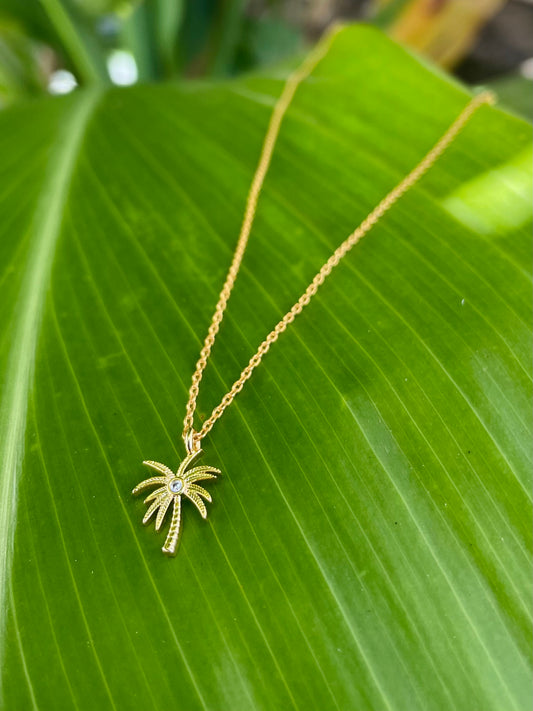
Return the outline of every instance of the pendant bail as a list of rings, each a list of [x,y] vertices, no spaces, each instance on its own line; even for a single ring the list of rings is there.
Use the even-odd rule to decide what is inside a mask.
[[[197,433],[191,427],[184,438],[184,441],[187,452],[189,455],[199,450],[200,446],[199,442],[196,438]]]

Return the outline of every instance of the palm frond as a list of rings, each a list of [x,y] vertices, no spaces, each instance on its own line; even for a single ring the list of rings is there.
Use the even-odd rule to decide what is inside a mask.
[[[149,467],[158,471],[166,476],[174,476],[174,472],[170,468],[165,465],[161,463],[150,460],[145,460],[147,461],[143,461],[143,464]]]
[[[155,524],[155,530],[159,531],[164,520],[164,518],[170,504],[171,504],[173,497],[169,496],[163,500],[158,511]]]
[[[206,500],[211,503],[212,499],[208,491],[201,486],[194,484],[189,484],[187,491],[195,493],[202,497]]]
[[[162,484],[166,482],[166,477],[152,477],[141,482],[132,490],[132,494],[137,494],[143,489],[156,484]]]
[[[145,504],[154,499],[158,497],[165,491],[166,491],[166,486],[163,486],[155,490],[144,499]]]
[[[186,479],[184,480],[188,483],[192,483],[192,482],[204,480],[217,478],[215,474],[201,473],[197,473],[199,474],[194,474],[189,477],[188,475]]]
[[[206,465],[195,467],[195,468],[189,471],[184,475],[184,479],[188,482],[198,481],[199,480],[216,478],[216,475],[221,473],[220,470],[213,467]]]
[[[191,492],[190,488],[183,494],[186,496],[192,501],[199,511],[204,520],[207,516],[207,511],[204,503],[198,494]]]
[[[190,466],[190,465],[194,463],[197,458],[201,456],[202,450],[200,449],[198,450],[187,455],[187,456],[181,463],[177,472],[177,477],[183,477],[186,471]]]
[[[152,503],[146,512],[143,518],[143,524],[146,524],[164,500],[166,496],[160,496]]]

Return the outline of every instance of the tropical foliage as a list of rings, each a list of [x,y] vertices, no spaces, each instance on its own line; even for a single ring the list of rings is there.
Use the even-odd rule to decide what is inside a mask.
[[[140,526],[144,504],[131,496],[147,455],[176,469],[183,456],[179,434],[192,370],[235,244],[246,195],[269,117],[287,72],[279,69],[228,82],[81,90],[67,97],[14,105],[0,114],[0,249],[1,490],[0,494],[3,709],[217,709],[359,709],[367,711],[521,711],[529,708],[531,591],[530,442],[531,418],[530,127],[499,109],[482,108],[439,162],[358,245],[269,355],[203,444],[209,461],[222,471],[207,521],[189,514],[178,557],[161,556],[161,536]],[[354,26],[340,33],[327,56],[299,91],[282,127],[243,268],[202,386],[198,416],[209,414],[267,332],[298,296],[327,256],[424,154],[469,100],[466,92],[372,29]]]

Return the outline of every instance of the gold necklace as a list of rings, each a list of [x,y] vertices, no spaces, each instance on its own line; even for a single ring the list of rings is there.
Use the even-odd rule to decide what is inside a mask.
[[[173,512],[169,531],[162,551],[169,556],[176,555],[181,529],[181,500],[184,495],[195,505],[204,519],[208,516],[204,500],[211,502],[211,496],[197,481],[215,478],[221,471],[209,465],[194,466],[202,452],[200,443],[243,387],[272,345],[310,301],[334,268],[365,234],[369,231],[400,197],[422,177],[454,140],[480,105],[496,103],[492,92],[483,92],[472,99],[431,149],[416,166],[369,214],[361,224],[344,241],[321,268],[300,298],[267,336],[231,388],[214,409],[199,431],[194,430],[194,416],[200,383],[206,366],[245,252],[255,215],[259,195],[269,167],[281,124],[299,85],[306,79],[327,52],[333,37],[331,33],[327,42],[319,45],[289,77],[274,108],[264,140],[259,162],[248,195],[244,217],[232,262],[222,289],[192,378],[182,436],[185,444],[187,455],[175,472],[165,465],[151,460],[142,462],[158,474],[139,483],[133,490],[134,495],[153,485],[158,487],[144,501],[150,505],[143,519],[145,524],[156,514],[155,528],[159,531],[169,507],[173,504]]]

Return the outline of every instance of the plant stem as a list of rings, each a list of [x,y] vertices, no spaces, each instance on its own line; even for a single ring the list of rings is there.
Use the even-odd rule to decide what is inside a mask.
[[[78,79],[83,84],[108,83],[109,79],[103,57],[92,44],[89,37],[76,23],[69,12],[60,0],[40,0],[47,15],[63,45],[65,51],[72,64]]]

